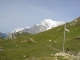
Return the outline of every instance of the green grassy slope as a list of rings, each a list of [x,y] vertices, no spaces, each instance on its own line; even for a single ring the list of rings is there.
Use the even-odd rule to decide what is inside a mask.
[[[63,39],[64,35],[63,36],[64,32],[64,25],[57,27],[41,33],[33,35],[25,35],[27,34],[18,37],[18,38],[11,40],[6,40],[0,39],[0,48],[4,50],[0,50],[0,60],[26,60],[32,58],[36,57],[34,58],[52,57],[51,56],[51,54],[53,54],[57,52],[62,52],[62,46],[64,38]],[[80,18],[77,19],[78,23],[76,24],[74,24],[75,22],[74,23],[72,22],[66,24],[66,28],[70,30],[70,32],[66,32],[66,36],[65,47],[65,52],[68,47],[69,51],[67,53],[75,54],[79,52],[80,50],[79,43],[80,45],[80,39],[77,39],[78,36],[80,36],[80,22],[79,24]],[[72,25],[73,24],[75,25]]]

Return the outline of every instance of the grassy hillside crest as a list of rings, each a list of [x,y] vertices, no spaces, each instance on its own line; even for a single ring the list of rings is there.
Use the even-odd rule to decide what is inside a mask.
[[[52,57],[51,55],[56,53],[58,52],[62,52],[62,46],[64,38],[64,25],[62,25],[57,27],[56,27],[52,29],[48,30],[44,32],[42,32],[38,34],[30,35],[24,34],[20,36],[19,36],[15,39],[9,40],[5,40],[1,38],[0,39],[0,50],[1,48],[0,53],[0,60],[31,60],[29,59],[36,60],[40,60],[41,57],[42,59],[43,60],[48,60],[46,59],[51,60],[48,58],[47,59],[43,57],[48,57],[53,58]],[[66,28],[71,31],[69,32],[66,31],[66,35],[65,48],[65,52],[68,47],[68,51],[66,53],[72,54],[76,55],[79,51],[80,53],[80,38],[79,40],[80,34],[80,17],[77,18],[71,22],[67,23],[66,24]],[[38,59],[33,59],[36,58]]]

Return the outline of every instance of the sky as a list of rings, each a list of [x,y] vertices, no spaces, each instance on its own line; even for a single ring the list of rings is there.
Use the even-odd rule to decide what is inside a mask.
[[[0,32],[7,33],[8,33],[18,28],[22,28],[34,26],[32,25],[40,23],[42,20],[46,19],[50,19],[56,21],[60,21],[69,22],[75,19],[80,16],[80,0],[0,0]]]

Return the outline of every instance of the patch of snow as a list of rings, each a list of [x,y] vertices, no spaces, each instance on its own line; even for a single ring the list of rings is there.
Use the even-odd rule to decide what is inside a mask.
[[[30,29],[30,27],[25,27],[28,29]]]
[[[44,19],[40,24],[47,27],[47,30],[52,29],[50,28],[56,27],[58,23],[56,22],[58,21],[54,21],[50,19]]]
[[[64,22],[62,21],[55,21],[51,19],[43,19],[45,20],[41,21],[41,23],[35,25],[30,28],[31,27],[21,28],[15,29],[15,30],[11,32],[14,33],[24,30],[22,31],[28,32],[32,34],[36,34],[42,32],[53,28],[64,24]]]
[[[57,21],[57,26],[65,24],[65,22],[61,21]]]
[[[52,29],[50,28],[56,27],[60,25],[63,25],[65,23],[62,21],[54,21],[50,19],[44,19],[40,24],[47,27],[47,30]]]
[[[39,26],[41,24],[36,24],[36,26]]]
[[[25,28],[19,28],[17,30],[16,28],[13,32],[12,30],[12,33],[21,31]]]

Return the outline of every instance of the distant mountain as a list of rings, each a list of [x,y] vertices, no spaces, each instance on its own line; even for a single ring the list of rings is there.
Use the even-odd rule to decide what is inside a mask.
[[[15,30],[11,32],[13,33],[18,32],[22,33],[20,32],[27,32],[31,34],[35,34],[46,31],[47,30],[51,29],[58,26],[63,25],[65,23],[62,21],[54,21],[50,19],[44,19],[43,22],[42,20],[40,24],[36,24],[34,25],[30,28],[31,27],[21,28],[15,29]]]
[[[3,50],[2,52],[1,50],[0,60],[4,60],[2,59],[6,60],[6,58],[9,60],[15,59],[16,60],[22,60],[24,59],[29,60],[33,60],[34,57],[34,60],[40,59],[43,60],[55,60],[54,55],[54,54],[59,52],[63,52],[62,50],[63,46],[64,35],[64,25],[62,25],[57,27],[56,27],[49,30],[45,31],[42,33],[37,34],[28,36],[27,35],[23,35],[17,38],[18,39],[13,39],[12,41],[8,40],[7,41],[5,40],[1,41],[3,40],[0,40],[0,46]],[[70,32],[65,31],[66,33],[65,38],[64,53],[65,52],[72,55],[71,58],[72,60],[77,60],[77,57],[76,55],[79,53],[80,53],[80,18],[78,18],[76,19],[71,22],[66,23],[66,27],[69,31],[70,29]],[[62,58],[63,57],[59,58],[58,56],[59,59],[58,60]],[[39,26],[39,25],[40,24],[36,25]],[[36,26],[35,24],[34,27]],[[44,58],[47,57],[46,59]],[[30,27],[29,29],[31,29]],[[52,58],[51,56],[52,54]],[[74,57],[75,55],[76,57]],[[72,59],[73,57],[74,59]],[[78,22],[75,22],[76,21]],[[73,24],[74,23],[76,24]],[[35,59],[36,58],[38,59]],[[42,58],[44,59],[41,59]]]
[[[42,20],[40,24],[35,24],[35,25],[31,27],[21,28],[16,29],[10,33],[8,34],[7,38],[11,38],[12,40],[12,36],[13,34],[15,39],[16,38],[15,34],[17,33],[22,34],[20,33],[26,32],[30,34],[35,34],[46,31],[47,30],[51,29],[58,26],[63,25],[65,23],[62,21],[54,21],[50,19],[44,19],[43,22]]]
[[[7,35],[7,33],[1,33],[0,31],[0,37],[5,38]]]
[[[40,24],[36,24],[30,28],[23,29],[22,32],[28,32],[32,34],[36,34],[42,32],[44,32],[45,31],[53,28],[64,24],[64,22],[62,21],[54,21],[50,19],[47,19],[43,20]]]
[[[11,32],[13,33],[18,32],[24,30],[24,28],[20,28],[16,29],[13,31]]]

